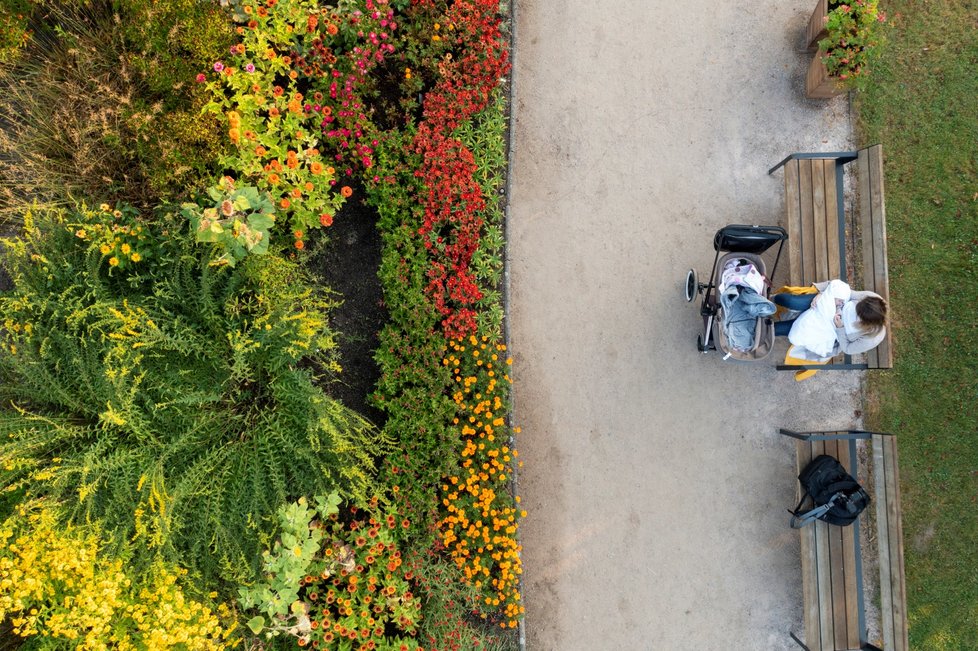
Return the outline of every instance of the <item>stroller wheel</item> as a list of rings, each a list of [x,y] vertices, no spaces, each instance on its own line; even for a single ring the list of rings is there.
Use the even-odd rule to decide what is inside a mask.
[[[687,302],[692,302],[698,293],[697,276],[695,269],[690,268],[688,272],[685,283],[685,298]]]

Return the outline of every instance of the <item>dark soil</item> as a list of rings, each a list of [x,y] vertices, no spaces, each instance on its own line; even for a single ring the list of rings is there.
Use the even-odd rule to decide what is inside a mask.
[[[378,333],[387,320],[387,312],[383,305],[382,288],[377,274],[381,259],[382,239],[376,227],[378,215],[363,199],[364,193],[361,187],[354,186],[354,194],[335,217],[333,224],[324,230],[328,241],[318,243],[309,261],[310,268],[331,289],[339,294],[343,302],[332,314],[331,324],[338,337],[341,374],[325,388],[330,395],[366,417],[379,427],[384,423],[384,414],[367,403],[367,396],[373,391],[380,376],[379,369],[372,356],[378,345]]]

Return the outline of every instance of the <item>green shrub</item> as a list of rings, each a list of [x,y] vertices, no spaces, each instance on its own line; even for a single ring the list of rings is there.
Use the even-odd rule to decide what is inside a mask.
[[[27,216],[24,237],[6,244],[16,289],[0,298],[0,315],[5,329],[0,354],[0,487],[22,491],[27,498],[47,496],[73,505],[67,514],[72,521],[102,520],[118,540],[137,540],[139,550],[161,550],[209,582],[218,577],[234,581],[254,578],[279,505],[297,495],[333,492],[362,499],[371,492],[372,458],[380,451],[377,435],[368,423],[317,388],[310,366],[338,369],[332,356],[336,345],[325,318],[333,299],[319,290],[296,263],[278,256],[257,256],[234,268],[209,266],[190,236],[165,217],[147,232],[158,241],[158,253],[121,269],[91,236],[93,225],[112,214],[83,209],[76,212],[42,211]]]

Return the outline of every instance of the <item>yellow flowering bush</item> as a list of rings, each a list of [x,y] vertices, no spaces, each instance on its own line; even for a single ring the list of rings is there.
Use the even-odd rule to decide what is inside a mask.
[[[122,559],[110,558],[103,553],[99,531],[93,527],[63,527],[51,509],[21,506],[17,514],[0,525],[0,620],[9,619],[14,634],[22,638],[47,639],[81,651],[111,648],[122,651],[177,649],[211,651],[236,647],[235,624],[225,627],[221,620],[229,618],[230,612],[223,604],[215,610],[186,596],[178,583],[182,572],[160,565],[147,574],[151,579],[136,581]]]
[[[524,610],[520,602],[519,585],[521,572],[520,547],[517,538],[518,520],[527,514],[518,507],[520,498],[511,493],[511,477],[518,453],[512,446],[511,438],[519,429],[510,430],[506,421],[508,389],[511,383],[507,368],[512,360],[505,357],[506,345],[490,342],[488,337],[471,337],[451,342],[443,363],[452,369],[454,380],[453,400],[459,412],[453,422],[463,442],[461,472],[446,478],[442,486],[442,504],[445,514],[440,523],[440,541],[471,584],[482,590],[483,618],[499,619],[501,627],[515,627]]]
[[[66,226],[81,241],[98,250],[104,260],[110,268],[125,269],[158,255],[157,236],[149,231],[140,221],[138,211],[130,206],[122,205],[114,209],[104,202],[97,209],[82,205],[75,210]]]

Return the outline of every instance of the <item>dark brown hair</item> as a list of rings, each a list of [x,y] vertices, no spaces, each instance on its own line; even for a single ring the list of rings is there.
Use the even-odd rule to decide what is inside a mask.
[[[887,315],[887,304],[883,299],[877,296],[868,296],[857,302],[856,307],[856,313],[862,328],[874,334],[878,332],[885,327]]]

